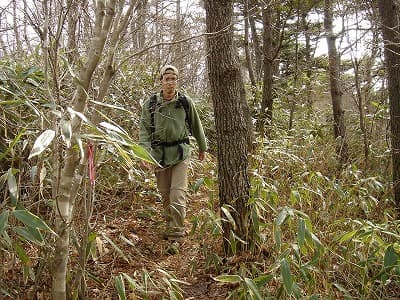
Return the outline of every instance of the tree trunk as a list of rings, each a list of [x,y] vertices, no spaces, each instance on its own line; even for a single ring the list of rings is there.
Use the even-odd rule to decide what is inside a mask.
[[[255,74],[256,80],[257,82],[261,80],[262,70],[262,61],[263,53],[258,36],[255,21],[255,17],[254,12],[257,5],[257,1],[253,0],[250,0],[250,5],[249,9],[252,13],[249,13],[249,22],[252,35],[252,43],[254,48],[255,56]]]
[[[392,155],[393,187],[394,199],[399,213],[400,211],[400,99],[400,37],[399,4],[393,0],[379,0],[378,2],[382,25],[382,29],[384,40],[384,45],[385,63],[387,71],[388,89],[389,94],[390,110],[391,147]]]
[[[181,2],[180,0],[176,0],[176,17],[175,24],[174,37],[174,41],[178,41],[178,40],[182,39],[182,25],[181,6]],[[173,46],[173,60],[175,65],[178,69],[179,70],[183,70],[183,61],[182,44],[178,43]]]
[[[336,48],[335,42],[336,38],[333,32],[333,9],[331,0],[325,0],[324,11],[324,25],[326,34],[326,38],[328,47],[329,63],[330,90],[331,94],[334,122],[334,134],[337,144],[336,152],[339,158],[341,167],[348,159],[348,148],[345,131],[344,112],[342,105],[342,92],[340,87],[339,78],[340,74],[339,69],[339,59]]]
[[[59,193],[57,197],[57,206],[55,210],[57,231],[59,237],[56,242],[53,264],[52,299],[57,300],[67,298],[66,284],[70,229],[71,218],[74,202],[74,192],[72,188],[76,180],[82,180],[75,177],[75,171],[79,163],[79,155],[74,146],[72,144],[66,151],[66,157],[64,166],[61,171],[60,186]],[[107,1],[107,6],[105,6],[104,1],[98,1],[96,9],[95,30],[87,61],[80,71],[78,83],[73,101],[73,109],[78,112],[85,113],[87,102],[87,94],[94,71],[98,65],[112,21],[115,9],[115,4],[116,0]],[[79,137],[81,126],[81,119],[76,116],[71,120],[73,134]]]
[[[13,29],[14,35],[16,43],[14,51],[14,53],[16,52],[19,54],[17,55],[22,55],[22,44],[20,34],[20,29],[18,28],[19,24],[18,25],[17,10],[17,1],[15,0],[12,2],[13,8],[13,22],[14,20]]]
[[[290,96],[292,97],[288,100],[290,101],[289,122],[288,131],[290,132],[293,128],[294,119],[294,115],[296,107],[296,102],[300,100],[298,96],[297,97],[298,91],[297,93],[299,82],[298,84],[299,78],[299,37],[298,35],[300,31],[300,8],[298,5],[297,10],[296,30],[295,39],[295,46],[294,69],[293,82],[294,90],[296,94]]]
[[[312,75],[312,70],[311,59],[312,55],[311,44],[311,36],[309,23],[307,20],[307,13],[303,13],[301,17],[302,26],[303,32],[305,39],[305,68],[306,84],[305,82],[306,90],[306,101],[309,115],[312,112],[313,108],[313,103],[311,95],[312,93],[311,81]]]
[[[244,14],[244,47],[245,51],[246,61],[249,77],[253,91],[253,94],[255,94],[257,83],[254,73],[253,66],[250,49],[249,44],[249,17],[248,4],[248,0],[245,0],[244,7],[244,11],[243,16]]]
[[[369,142],[366,127],[364,107],[365,106],[362,95],[360,73],[360,63],[358,59],[354,58],[352,61],[353,66],[354,70],[354,80],[356,93],[355,97],[356,97],[359,114],[359,124],[363,139],[364,151],[365,164],[365,168],[366,170],[368,166],[369,150]]]
[[[267,136],[270,134],[270,126],[272,121],[273,99],[272,91],[273,77],[273,57],[272,28],[272,6],[268,5],[264,9],[262,13],[263,17],[263,69],[264,73],[263,78],[263,92],[260,115],[258,120],[258,124],[257,128],[259,132],[263,135],[265,132],[266,126],[267,128],[266,132]]]
[[[235,221],[235,225],[226,221],[222,223],[224,234],[224,248],[226,253],[230,254],[245,249],[246,245],[238,242],[235,235],[248,244],[252,239],[252,234],[247,203],[249,198],[249,188],[247,138],[247,122],[243,107],[245,100],[245,93],[243,80],[240,71],[237,54],[234,47],[232,26],[231,22],[233,14],[233,2],[229,0],[214,1],[209,0],[205,2],[207,33],[215,33],[207,39],[207,64],[215,117],[215,122],[217,133],[219,190],[220,206],[229,210]]]
[[[67,28],[68,32],[67,39],[67,55],[68,61],[71,65],[72,64],[77,60],[79,60],[77,42],[77,28],[78,16],[80,13],[78,3],[74,1],[71,2],[70,12],[68,15]]]
[[[134,33],[134,41],[135,39],[134,47],[137,49],[141,49],[144,47],[145,41],[145,32],[146,28],[145,24],[146,22],[147,4],[148,0],[139,0],[137,4],[137,16],[135,22],[132,23],[135,24]]]

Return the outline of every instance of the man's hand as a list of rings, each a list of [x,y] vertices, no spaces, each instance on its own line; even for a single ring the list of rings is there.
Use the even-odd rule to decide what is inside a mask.
[[[203,161],[205,157],[205,152],[203,151],[199,151],[198,155],[198,159],[201,161]]]

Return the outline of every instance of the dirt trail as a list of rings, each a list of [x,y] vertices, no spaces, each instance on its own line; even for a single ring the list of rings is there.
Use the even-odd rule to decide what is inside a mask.
[[[200,240],[196,236],[188,235],[181,244],[179,248],[179,253],[172,255],[167,254],[165,250],[169,246],[169,242],[162,239],[161,234],[163,230],[162,204],[149,196],[142,199],[133,201],[128,209],[114,213],[119,217],[106,216],[107,222],[100,224],[96,232],[103,234],[115,243],[116,247],[102,237],[98,237],[97,248],[100,255],[96,261],[90,261],[88,267],[89,271],[103,282],[101,283],[92,280],[88,282],[90,293],[90,299],[118,299],[113,277],[121,273],[125,273],[132,277],[137,279],[137,287],[144,288],[145,284],[143,278],[144,273],[151,276],[147,279],[150,299],[169,299],[168,293],[174,289],[167,286],[175,281],[164,282],[167,277],[176,279],[184,299],[208,300],[213,299],[225,299],[227,295],[226,288],[217,285],[210,274],[205,269],[205,259],[202,253]],[[207,200],[204,195],[189,196],[186,224],[187,232],[191,231],[190,218],[206,206]],[[132,293],[126,280],[125,287],[129,299],[140,299],[140,292]]]

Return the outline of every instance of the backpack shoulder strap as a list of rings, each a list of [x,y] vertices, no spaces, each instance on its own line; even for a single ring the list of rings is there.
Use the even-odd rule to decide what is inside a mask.
[[[190,134],[192,134],[190,117],[189,110],[189,104],[187,99],[185,95],[180,93],[178,93],[178,101],[183,108],[184,108],[186,116],[185,119],[186,123],[187,123]]]
[[[150,125],[151,135],[152,137],[155,131],[155,125],[154,116],[157,104],[157,96],[158,95],[154,94],[150,97],[149,105],[150,119]]]

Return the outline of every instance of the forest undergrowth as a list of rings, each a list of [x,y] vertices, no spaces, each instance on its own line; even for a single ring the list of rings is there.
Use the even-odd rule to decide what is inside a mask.
[[[371,131],[368,160],[363,156],[362,137],[357,124],[357,116],[348,114],[349,161],[339,169],[335,148],[336,142],[332,137],[332,122],[328,112],[316,112],[311,116],[299,107],[292,130],[287,129],[289,115],[286,103],[278,99],[275,103],[275,121],[270,138],[254,140],[254,150],[248,157],[251,185],[248,204],[249,213],[246,217],[254,243],[244,247],[247,251],[237,252],[241,240],[233,234],[228,238],[232,256],[226,256],[222,250],[222,223],[229,222],[235,226],[230,207],[219,205],[215,134],[211,110],[204,102],[199,106],[210,145],[210,153],[204,164],[194,158],[191,162],[187,225],[188,236],[176,255],[166,255],[165,250],[168,245],[161,237],[163,226],[161,208],[152,173],[139,169],[139,159],[130,150],[137,150],[134,135],[130,136],[122,129],[132,127],[129,111],[113,106],[104,108],[103,118],[114,124],[103,122],[96,127],[88,123],[86,129],[90,134],[81,136],[85,142],[90,141],[96,145],[96,178],[94,186],[86,173],[73,214],[69,262],[68,287],[72,299],[131,299],[398,299],[400,294],[400,226],[391,194],[390,153],[388,145],[379,132],[385,125],[384,119],[376,116],[368,120]],[[49,299],[51,284],[51,254],[54,249],[54,237],[49,227],[54,225],[55,208],[51,193],[52,183],[52,163],[57,157],[53,153],[63,153],[63,140],[58,138],[59,152],[43,146],[41,155],[29,160],[27,156],[41,130],[35,129],[37,118],[27,111],[23,101],[2,102],[11,139],[2,154],[4,165],[10,164],[0,178],[4,199],[0,216],[0,279],[1,297],[5,299]],[[118,125],[112,118],[125,120]],[[48,113],[44,104],[42,114]],[[17,124],[28,124],[20,129]]]
[[[385,177],[377,175],[371,176],[351,163],[339,173],[334,166],[334,150],[322,139],[324,128],[320,127],[320,136],[315,129],[278,139],[258,141],[259,148],[250,158],[252,183],[249,203],[251,214],[247,220],[256,225],[255,244],[246,246],[248,250],[240,253],[235,250],[240,239],[232,235],[230,242],[234,255],[226,258],[222,250],[222,222],[234,222],[227,208],[219,208],[215,158],[210,154],[203,165],[193,159],[190,169],[190,184],[186,225],[188,234],[176,255],[169,255],[165,251],[169,244],[160,237],[163,229],[162,205],[151,173],[137,170],[136,179],[123,183],[105,175],[113,168],[111,163],[99,169],[97,187],[89,193],[95,199],[85,267],[86,292],[89,299],[341,299],[397,299],[400,293],[399,276],[399,221],[395,219]],[[14,256],[14,261],[6,263],[12,255],[2,255],[2,264],[13,266],[3,270],[2,291],[10,295],[4,299],[49,299],[50,283],[49,273],[39,272],[47,255],[31,243],[23,243],[29,257],[30,269]],[[75,286],[82,264],[77,246],[71,253],[70,286]],[[85,207],[79,205],[76,212],[75,237],[84,225],[79,215]],[[375,168],[385,168],[386,161],[376,160]]]

